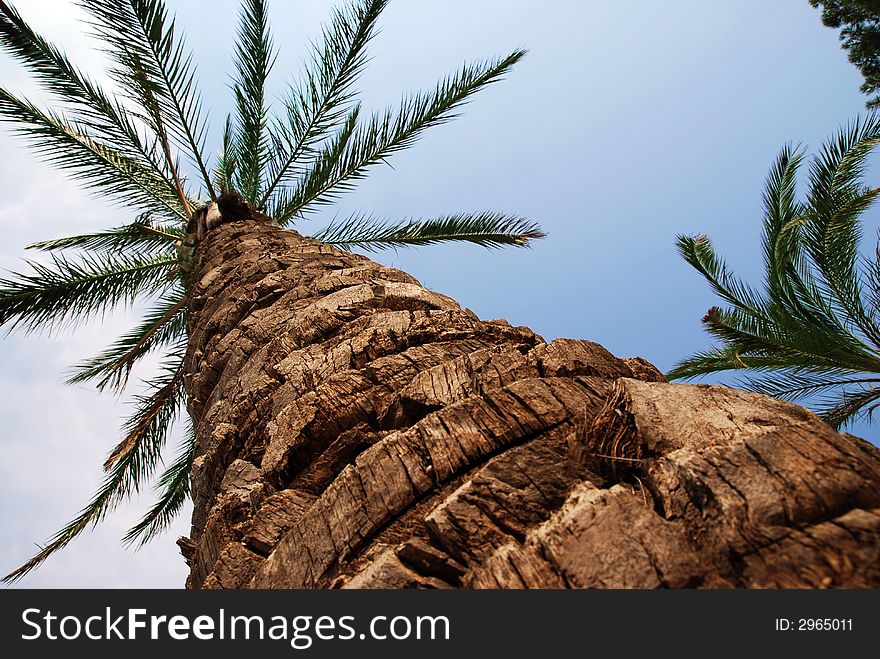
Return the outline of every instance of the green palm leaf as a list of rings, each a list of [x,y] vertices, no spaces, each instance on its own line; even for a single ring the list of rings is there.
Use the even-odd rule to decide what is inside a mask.
[[[26,248],[44,251],[54,251],[77,248],[87,251],[95,251],[113,253],[156,254],[161,252],[170,256],[176,254],[176,243],[184,238],[184,233],[179,226],[171,226],[150,222],[150,215],[143,215],[131,224],[108,230],[34,243]]]
[[[869,189],[862,183],[867,159],[880,143],[880,118],[873,116],[847,124],[811,161],[808,196],[802,203],[796,200],[797,175],[804,156],[790,147],[783,149],[767,181],[764,197],[764,291],[759,293],[737,279],[716,255],[706,236],[679,236],[679,252],[731,307],[727,309],[712,308],[703,320],[704,328],[722,344],[681,361],[668,375],[669,379],[689,378],[730,370],[754,373],[742,382],[749,389],[791,400],[817,399],[817,410],[836,428],[872,412],[880,393],[876,385],[880,371],[880,327],[877,318],[880,284],[880,243],[873,264],[861,256],[862,217],[880,194],[880,189]]]
[[[870,116],[867,120],[854,122],[842,130],[835,140],[825,145],[819,157],[814,160],[811,175],[810,207],[814,210],[805,226],[803,243],[820,276],[819,283],[825,290],[827,297],[839,306],[839,313],[849,319],[863,332],[877,342],[880,338],[873,323],[866,313],[861,296],[863,287],[859,265],[859,246],[862,238],[860,218],[876,198],[880,190],[867,190],[859,183],[864,174],[865,162],[872,151],[880,141],[880,119]]]
[[[104,42],[117,63],[112,72],[115,79],[130,98],[140,106],[144,113],[143,117],[158,136],[163,137],[167,133],[181,148],[199,171],[208,194],[212,200],[216,198],[203,154],[207,125],[201,111],[201,98],[196,86],[191,58],[162,0],[81,0],[82,6],[92,15],[97,34]],[[166,144],[166,155],[172,170],[176,169],[170,156]]]
[[[803,214],[803,209],[796,200],[797,177],[804,155],[800,150],[796,151],[788,144],[780,154],[767,180],[764,193],[764,215],[765,221],[762,244],[767,273],[765,282],[768,291],[772,293],[770,297],[793,299],[794,295],[789,278],[792,269],[796,270],[799,265],[800,254],[797,248],[800,228],[799,220]]]
[[[509,216],[499,213],[486,212],[477,214],[455,214],[436,219],[392,221],[365,216],[356,216],[340,222],[334,222],[312,237],[323,242],[348,250],[357,247],[369,251],[409,246],[419,246],[445,242],[467,242],[490,248],[506,246],[526,247],[532,240],[546,237],[537,224],[521,218]]]
[[[709,238],[705,235],[693,236],[679,235],[677,239],[677,245],[680,255],[706,279],[717,294],[729,303],[743,312],[761,318],[766,303],[760,295],[733,275],[724,261],[717,256]]]
[[[223,134],[221,150],[214,171],[214,179],[217,189],[222,193],[227,193],[234,189],[233,183],[237,167],[237,160],[235,140],[231,116],[227,116]]]
[[[123,108],[96,83],[69,61],[62,51],[33,30],[24,20],[19,13],[4,0],[0,0],[0,44],[34,73],[46,89],[67,104],[67,108],[76,123],[105,143],[114,145],[115,149],[128,158],[135,161],[158,178],[170,182],[170,172],[162,166],[154,148],[147,146],[138,130]]]
[[[750,390],[767,395],[793,401],[800,400],[852,385],[880,384],[880,377],[859,377],[859,373],[838,368],[831,368],[820,370],[795,369],[785,366],[744,380]]]
[[[284,118],[274,124],[272,132],[273,150],[266,189],[256,206],[260,209],[266,207],[278,190],[305,170],[304,159],[311,156],[316,146],[334,133],[339,124],[350,112],[354,97],[353,86],[367,62],[366,47],[374,35],[376,22],[389,0],[356,0],[350,6],[334,10],[330,26],[324,29],[321,45],[314,48],[310,65],[299,85],[291,87],[285,103],[287,112]]]
[[[504,58],[484,63],[464,66],[460,72],[439,82],[433,92],[415,95],[404,99],[398,110],[376,115],[366,124],[355,129],[336,157],[337,144],[332,143],[317,154],[314,163],[290,194],[281,194],[272,208],[271,216],[279,223],[286,223],[296,215],[302,215],[315,205],[330,203],[343,193],[353,188],[357,180],[364,178],[369,167],[385,160],[394,153],[412,145],[425,130],[456,118],[455,110],[485,87],[501,79],[506,72],[525,55],[525,51],[517,50]]]
[[[110,121],[117,109],[114,105],[95,83],[70,62],[64,53],[33,30],[16,10],[4,0],[0,0],[0,45],[35,74],[48,90],[74,106],[91,113],[98,122]]]
[[[880,403],[876,403],[880,397],[880,387],[875,386],[856,389],[844,389],[838,395],[831,399],[819,410],[824,419],[833,427],[840,428],[856,420],[863,419],[872,420],[874,411]]]
[[[190,495],[190,474],[194,458],[195,440],[195,432],[190,423],[174,461],[158,479],[156,488],[162,491],[159,500],[154,504],[137,524],[129,530],[123,539],[123,543],[142,545],[148,542],[164,531],[176,517]]]
[[[187,300],[183,291],[176,290],[164,296],[146,313],[142,322],[135,328],[118,339],[104,352],[75,366],[72,374],[67,381],[70,384],[79,384],[94,380],[99,390],[109,388],[119,391],[125,387],[133,368],[139,360],[159,348],[178,343],[186,338]]]
[[[267,111],[265,95],[265,86],[274,58],[271,38],[268,26],[267,3],[263,0],[246,0],[243,4],[236,50],[236,67],[238,76],[233,87],[237,110],[236,150],[237,158],[236,180],[239,193],[253,206],[257,205],[261,187],[263,171],[268,159]]]
[[[0,87],[0,120],[14,123],[14,130],[28,139],[39,156],[49,163],[67,172],[88,189],[94,189],[121,202],[160,216],[177,216],[184,219],[185,214],[177,196],[166,179],[116,149],[98,141],[87,133],[84,125],[74,126],[50,111],[42,111],[27,100],[20,99]]]
[[[159,256],[149,258],[119,255],[103,255],[101,260],[87,255],[77,262],[53,255],[51,266],[28,261],[32,271],[24,274],[14,273],[14,279],[0,279],[0,324],[11,323],[12,328],[21,326],[29,330],[48,330],[66,324],[75,324],[92,316],[103,314],[119,304],[131,304],[138,296],[149,295],[167,286],[177,266],[177,257]]]

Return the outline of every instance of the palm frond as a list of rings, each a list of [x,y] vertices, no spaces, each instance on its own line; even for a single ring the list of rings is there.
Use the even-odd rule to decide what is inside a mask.
[[[81,250],[144,255],[149,254],[158,254],[173,255],[176,248],[176,243],[184,238],[181,227],[150,222],[150,216],[145,214],[141,216],[131,224],[104,231],[39,242],[28,245],[27,248],[42,251],[53,251],[77,248]]]
[[[146,119],[158,137],[167,131],[175,142],[197,168],[207,191],[213,201],[216,197],[203,155],[207,121],[202,114],[201,97],[196,87],[191,56],[186,49],[181,35],[177,32],[174,19],[170,17],[163,0],[81,0],[81,4],[90,14],[98,34],[117,63],[112,72],[114,77],[129,97],[140,106]]]
[[[160,216],[176,215],[181,218],[187,217],[177,196],[167,180],[148,167],[88,135],[84,126],[72,125],[59,116],[49,111],[43,111],[28,101],[17,97],[0,87],[0,120],[13,123],[13,130],[27,138],[38,155],[48,163],[66,171],[87,189],[97,190],[121,203],[137,207]]]
[[[707,280],[716,293],[730,304],[746,313],[762,317],[766,303],[763,298],[755,291],[733,275],[724,261],[717,256],[709,238],[704,235],[695,236],[679,235],[677,239],[677,248],[681,256]]]
[[[795,402],[846,386],[880,383],[880,377],[859,377],[859,373],[840,369],[814,370],[793,369],[787,366],[749,377],[743,381],[751,391]]]
[[[788,275],[799,266],[800,253],[798,249],[800,234],[798,220],[803,214],[803,210],[796,200],[797,175],[804,156],[803,152],[796,150],[790,145],[786,145],[778,157],[765,185],[764,197],[764,229],[762,242],[766,272],[766,286],[772,297],[791,297],[792,293]]]
[[[859,182],[863,177],[867,158],[877,145],[880,134],[880,114],[871,114],[846,124],[832,139],[826,141],[817,155],[813,160],[810,172],[810,187],[809,204],[821,213],[832,211],[839,203],[840,193],[859,189]]]
[[[160,455],[160,451],[172,424],[184,400],[185,394],[183,387],[185,341],[182,341],[166,355],[163,365],[163,375],[152,380],[149,385],[149,395],[135,396],[135,412],[126,423],[123,429],[125,433],[123,440],[112,450],[104,464],[104,470],[111,471],[118,463],[128,460],[131,455],[137,456],[136,463],[138,469],[130,472],[135,489],[141,479],[150,475]]]
[[[159,499],[135,526],[131,528],[123,538],[123,543],[128,545],[135,544],[142,546],[162,533],[176,517],[190,494],[190,474],[194,457],[195,441],[195,432],[190,422],[184,438],[173,462],[160,477],[157,482],[157,489],[161,489],[161,494]]]
[[[880,364],[876,357],[855,337],[838,326],[829,327],[804,325],[791,322],[778,310],[770,317],[756,317],[736,309],[726,309],[712,308],[702,322],[709,333],[735,349],[741,355],[765,356],[770,355],[784,356],[792,366],[831,368],[844,365],[851,370],[870,370]]]
[[[689,380],[699,377],[729,370],[740,369],[782,369],[790,367],[790,360],[786,357],[775,355],[744,355],[734,346],[728,344],[709,348],[696,353],[690,357],[680,361],[675,366],[666,376],[669,380]]]
[[[871,419],[878,405],[876,401],[880,400],[880,387],[874,386],[840,391],[839,395],[831,399],[817,411],[828,424],[838,430],[851,423],[862,418]]]
[[[74,519],[57,532],[37,554],[23,565],[3,578],[3,582],[10,583],[16,581],[38,566],[54,553],[67,545],[85,529],[98,523],[124,499],[133,492],[137,492],[143,480],[152,474],[160,457],[161,450],[183,400],[182,376],[183,372],[183,352],[179,349],[165,365],[165,373],[153,383],[149,394],[137,398],[134,414],[124,426],[125,438],[112,452],[106,464],[108,472],[98,492]]]
[[[865,258],[863,262],[863,267],[867,289],[865,292],[866,301],[869,315],[876,324],[880,325],[880,232],[877,232],[873,258]]]
[[[321,152],[315,156],[329,169],[342,158],[357,127],[361,108],[360,103],[355,103],[349,110],[345,119],[336,130],[332,137],[325,142]],[[269,202],[266,211],[271,218],[280,224],[285,223],[284,216],[293,196],[287,189],[277,191]]]
[[[117,109],[96,83],[71,63],[63,52],[32,29],[14,7],[4,0],[0,0],[0,46],[33,72],[46,89],[72,105],[93,113],[97,122],[109,121]]]
[[[187,217],[192,217],[193,205],[190,201],[189,196],[184,186],[184,176],[180,168],[179,161],[172,151],[171,140],[163,118],[162,108],[154,92],[148,85],[144,85],[142,104],[147,113],[147,118],[157,136],[156,141],[161,150],[167,169],[171,174],[174,189]],[[135,59],[133,65],[133,71],[139,65],[139,61]],[[140,78],[146,78],[141,73]]]
[[[139,360],[159,348],[185,340],[187,315],[185,292],[181,290],[174,290],[158,301],[153,308],[148,311],[139,325],[118,339],[104,352],[75,366],[72,375],[67,379],[68,384],[79,384],[94,380],[99,390],[110,388],[119,392],[126,386],[132,369]]]
[[[52,263],[48,265],[35,262],[26,262],[32,270],[26,273],[13,273],[14,279],[0,278],[0,324],[11,323],[12,328],[22,326],[28,331],[49,330],[65,324],[75,324],[92,316],[101,314],[120,304],[131,304],[139,295],[148,295],[169,285],[169,278],[177,268],[177,258],[173,256],[148,257],[104,254],[99,258],[87,255],[77,262],[53,255]]]
[[[311,155],[319,143],[328,138],[343,118],[350,112],[354,97],[353,86],[367,62],[366,47],[374,35],[377,21],[389,0],[356,0],[351,5],[335,9],[329,26],[324,28],[321,43],[313,49],[310,66],[306,70],[299,85],[291,87],[285,101],[286,117],[276,123],[271,130],[273,149],[266,188],[256,206],[260,210],[264,209],[277,190],[303,171],[303,160]]]
[[[370,251],[408,246],[419,246],[445,242],[467,242],[490,248],[506,246],[526,247],[533,240],[546,237],[536,223],[520,218],[492,212],[455,214],[435,219],[393,221],[366,216],[355,216],[340,222],[333,222],[312,238],[347,250],[358,248]]]
[[[221,149],[214,172],[214,177],[215,185],[221,194],[229,192],[234,188],[233,183],[237,166],[237,158],[235,141],[231,116],[227,116],[222,139],[222,145]]]
[[[880,142],[880,118],[870,118],[853,122],[841,131],[836,139],[827,143],[811,167],[810,220],[805,226],[803,241],[804,247],[815,265],[820,286],[840,315],[876,342],[880,342],[880,335],[865,309],[860,295],[863,288],[859,266],[859,247],[862,238],[859,218],[876,199],[880,190],[867,190],[860,183],[868,156]]]
[[[441,81],[432,93],[420,94],[404,99],[398,110],[376,115],[365,125],[356,128],[337,158],[328,157],[336,146],[332,143],[319,152],[312,166],[290,195],[281,195],[279,201],[274,207],[273,219],[284,224],[296,215],[303,215],[313,205],[330,203],[343,193],[353,188],[357,180],[362,179],[370,166],[384,161],[391,155],[412,145],[425,130],[456,118],[455,110],[485,87],[501,79],[508,70],[526,54],[520,50],[500,59],[485,63],[464,66],[460,72]]]
[[[770,260],[766,268],[782,270],[768,275],[766,280],[778,282],[768,286],[769,298],[765,298],[735,277],[715,253],[707,236],[678,236],[679,254],[707,279],[717,294],[734,306],[728,310],[713,307],[702,320],[708,332],[735,347],[736,353],[742,355],[765,355],[781,349],[791,357],[825,359],[834,359],[830,355],[846,354],[850,351],[858,352],[866,363],[873,363],[873,356],[864,352],[860,343],[839,321],[831,307],[814,284],[808,272],[789,263],[780,268]],[[764,235],[769,235],[773,229],[768,228]]]
[[[75,123],[82,126],[99,141],[113,145],[118,152],[136,162],[158,179],[166,181],[170,189],[170,174],[162,165],[153,147],[147,144],[125,110],[93,80],[71,63],[62,51],[33,30],[15,9],[4,0],[0,0],[0,44],[34,74],[47,90],[65,103]]]
[[[737,308],[724,309],[713,306],[702,320],[703,325],[707,332],[721,340],[727,345],[735,349],[737,354],[764,356],[782,350],[791,357],[792,353],[811,352],[807,346],[799,346],[798,350],[789,349],[790,338],[785,325],[781,326],[771,317],[744,312]]]
[[[807,201],[796,201],[797,174],[804,155],[788,145],[779,156],[766,184],[763,241],[766,291],[762,296],[734,278],[704,237],[679,237],[681,255],[710,282],[716,293],[732,305],[729,309],[712,308],[703,320],[706,330],[721,342],[721,346],[700,352],[678,364],[669,374],[669,379],[688,378],[729,370],[752,373],[742,383],[749,389],[791,400],[825,400],[818,409],[835,428],[872,409],[880,395],[876,386],[880,379],[880,326],[877,322],[880,281],[880,242],[873,263],[866,263],[860,254],[862,217],[879,195],[880,189],[867,189],[862,183],[867,159],[880,143],[880,117],[874,116],[847,124],[811,161]]]
[[[265,85],[274,60],[272,41],[268,25],[268,9],[266,0],[243,0],[237,44],[235,49],[237,77],[233,86],[237,110],[236,135],[235,139],[237,159],[236,179],[238,192],[253,206],[257,206],[262,180],[262,175],[268,159],[267,111]]]

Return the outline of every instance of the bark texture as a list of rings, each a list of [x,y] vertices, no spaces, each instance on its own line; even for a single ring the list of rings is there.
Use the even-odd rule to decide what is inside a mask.
[[[409,275],[250,218],[213,228],[195,253],[187,384],[190,412],[197,425],[192,538],[179,541],[192,571],[187,584],[191,588],[408,587],[538,588],[593,587],[880,587],[880,451],[861,439],[835,432],[803,408],[754,394],[713,386],[667,384],[653,366],[641,359],[618,359],[596,343],[574,340],[545,341],[529,329],[480,319],[450,298],[425,289]]]

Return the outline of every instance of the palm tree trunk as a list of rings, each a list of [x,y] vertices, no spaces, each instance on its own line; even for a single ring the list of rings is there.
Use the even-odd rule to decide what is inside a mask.
[[[179,542],[191,568],[190,588],[291,587],[667,587],[880,586],[880,450],[857,438],[837,433],[803,408],[753,394],[715,386],[671,385],[644,359],[618,359],[597,344],[574,340],[545,341],[530,330],[500,321],[483,321],[448,297],[427,290],[409,275],[281,229],[254,216],[213,228],[195,254],[186,381],[197,440],[192,479],[194,504],[192,537]]]

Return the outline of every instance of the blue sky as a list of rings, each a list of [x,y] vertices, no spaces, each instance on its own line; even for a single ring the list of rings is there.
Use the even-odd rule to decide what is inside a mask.
[[[550,236],[532,249],[489,253],[472,246],[448,246],[380,254],[376,259],[410,272],[431,288],[452,296],[481,316],[530,326],[548,340],[560,336],[596,340],[620,356],[642,355],[665,371],[686,354],[709,344],[698,320],[716,301],[700,277],[675,254],[674,241],[677,233],[707,233],[738,273],[753,280],[760,272],[761,186],[777,152],[787,142],[799,142],[814,150],[839,126],[865,110],[858,73],[807,0],[712,2],[704,0],[635,0],[625,3],[565,0],[542,3],[519,0],[446,0],[442,3],[392,0],[371,49],[373,60],[361,83],[366,107],[381,109],[405,93],[427,88],[467,60],[484,59],[526,46],[530,54],[504,81],[479,95],[454,123],[432,130],[412,149],[396,157],[329,212],[298,228],[310,232],[334,215],[366,210],[391,217],[432,216],[452,211],[495,209],[539,220]],[[86,502],[98,483],[103,456],[116,441],[124,403],[82,387],[63,387],[63,371],[128,326],[132,316],[124,314],[55,337],[14,334],[0,342],[0,412],[4,458],[0,462],[1,571],[14,569]],[[27,243],[131,221],[125,211],[90,197],[38,161],[7,130],[0,132],[0,268],[18,269]],[[186,571],[173,540],[188,531],[189,509],[170,532],[139,552],[122,549],[119,539],[152,500],[148,491],[21,582],[21,586],[182,587]],[[231,107],[228,80],[237,9],[231,0],[168,1],[185,28],[214,125],[219,127]],[[280,53],[276,66],[276,94],[294,76],[332,3],[320,0],[274,1],[271,14]],[[31,23],[97,76],[102,63],[69,0],[19,0],[14,3]],[[18,92],[34,89],[19,68],[5,56],[0,57],[0,84]],[[878,442],[878,429],[858,428],[860,434]]]

